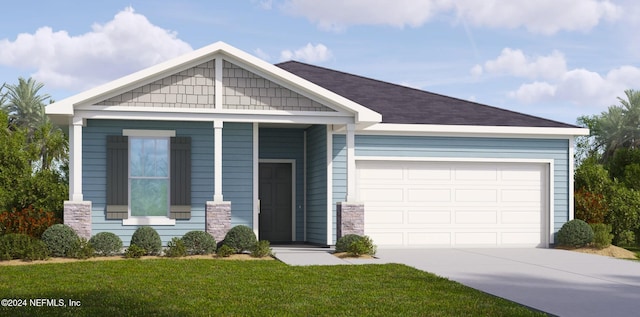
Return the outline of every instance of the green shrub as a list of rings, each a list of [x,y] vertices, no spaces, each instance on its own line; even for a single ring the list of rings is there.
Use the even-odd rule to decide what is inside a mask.
[[[266,240],[261,240],[256,243],[256,244],[251,252],[251,256],[254,257],[259,258],[269,256],[273,255],[272,254],[272,250],[270,247],[270,242]]]
[[[187,254],[191,255],[206,254],[210,254],[215,253],[217,245],[215,239],[209,233],[202,231],[189,231],[181,238],[186,248]]]
[[[146,250],[134,244],[133,244],[128,248],[126,249],[125,254],[125,258],[139,258],[145,255],[146,254]]]
[[[627,230],[622,232],[617,236],[615,238],[615,244],[619,246],[633,246],[636,242],[636,238],[634,232],[629,230]]]
[[[594,233],[590,226],[585,222],[578,219],[574,219],[564,224],[558,232],[556,237],[557,239],[557,243],[562,246],[575,247],[577,248],[585,246],[593,241]]]
[[[95,252],[94,248],[91,245],[85,238],[80,238],[78,244],[76,244],[75,248],[71,250],[68,256],[74,258],[82,259],[86,259],[94,256]]]
[[[120,253],[123,246],[122,240],[115,234],[110,232],[101,232],[90,238],[89,242],[94,249],[97,254],[103,256],[111,256]]]
[[[184,243],[182,239],[177,237],[173,237],[171,241],[169,242],[167,247],[165,250],[165,256],[170,257],[183,257],[187,255],[187,251]]]
[[[132,245],[136,245],[141,248],[145,250],[145,255],[157,255],[161,252],[162,248],[162,242],[160,237],[156,230],[151,227],[147,226],[142,226],[137,229],[132,236],[131,243]]]
[[[607,224],[597,223],[599,224],[590,224],[591,227],[594,233],[593,243],[596,248],[601,249],[605,248],[611,245],[614,236],[611,234],[612,226]]]
[[[34,238],[25,234],[10,233],[0,237],[0,260],[4,260],[21,259],[25,261],[40,260],[47,259],[49,252],[44,242]]]
[[[219,248],[217,250],[217,255],[221,257],[228,257],[236,253],[236,250],[233,248],[227,245],[224,245],[224,244]]]
[[[67,257],[71,256],[71,252],[80,246],[80,238],[74,230],[68,226],[63,224],[55,224],[47,229],[42,235],[42,240],[46,245],[52,256],[59,257]]]
[[[257,239],[252,229],[247,226],[242,225],[238,225],[230,229],[227,233],[224,239],[223,244],[228,246],[234,249],[236,253],[241,253],[244,251],[249,251],[253,249],[257,242]]]
[[[367,235],[361,237],[357,240],[351,243],[347,248],[347,252],[352,256],[356,256],[367,255],[374,256],[376,252],[376,247],[373,242]]]
[[[360,235],[354,234],[348,234],[339,238],[335,246],[335,252],[339,253],[343,252],[347,252],[348,247],[354,242],[359,240],[362,238]]]

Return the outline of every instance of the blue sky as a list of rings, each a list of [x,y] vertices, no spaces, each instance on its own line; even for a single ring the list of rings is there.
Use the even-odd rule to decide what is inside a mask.
[[[92,87],[218,41],[222,41],[273,63],[291,59],[429,91],[574,124],[577,116],[597,114],[618,103],[617,96],[624,96],[624,89],[640,89],[640,2],[633,0],[606,1],[598,0],[327,0],[166,1],[162,0],[58,1],[22,0],[3,5],[3,18],[0,24],[0,82],[15,83],[18,77],[32,77],[45,84],[44,92],[59,100]]]

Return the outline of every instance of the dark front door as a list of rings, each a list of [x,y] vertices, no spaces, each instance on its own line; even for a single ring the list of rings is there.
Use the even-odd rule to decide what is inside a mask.
[[[288,242],[292,241],[292,164],[288,163],[260,163],[259,168],[259,194],[260,204],[259,227],[259,235],[261,240],[267,240],[272,243],[277,242]]]

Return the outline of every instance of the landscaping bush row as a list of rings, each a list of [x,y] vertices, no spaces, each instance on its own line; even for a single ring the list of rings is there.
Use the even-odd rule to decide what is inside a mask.
[[[123,246],[122,240],[115,234],[108,232],[100,232],[87,240],[78,236],[76,232],[68,226],[63,224],[54,224],[44,231],[39,239],[23,233],[8,233],[0,236],[0,260],[22,259],[26,261],[44,259],[50,257],[88,258],[96,255],[103,256],[111,256],[120,254]],[[252,229],[246,226],[236,226],[231,229],[220,244],[220,249],[214,238],[209,234],[203,231],[190,231],[180,238],[175,236],[163,251],[161,239],[156,230],[148,226],[142,226],[137,229],[132,236],[130,247],[126,249],[124,255],[128,258],[138,258],[145,255],[159,255],[164,251],[164,256],[177,257],[192,255],[203,255],[214,254],[218,249],[218,255],[225,257],[235,254],[248,252],[255,257],[263,257],[273,254],[268,241],[258,241]]]

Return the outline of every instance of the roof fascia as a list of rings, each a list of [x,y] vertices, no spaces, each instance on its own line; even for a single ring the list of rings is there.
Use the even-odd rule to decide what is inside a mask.
[[[358,130],[357,134],[384,134],[407,135],[426,135],[449,136],[484,137],[490,136],[497,137],[526,138],[535,137],[559,137],[564,138],[589,135],[589,129],[585,128],[564,128],[542,127],[524,127],[502,126],[451,125],[408,124],[398,124],[380,123]]]

